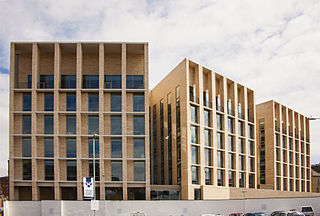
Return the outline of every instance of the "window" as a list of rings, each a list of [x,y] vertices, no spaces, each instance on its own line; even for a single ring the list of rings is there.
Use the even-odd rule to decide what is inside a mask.
[[[145,162],[143,161],[134,161],[134,181],[145,181]]]
[[[234,138],[232,135],[229,135],[228,137],[229,151],[235,152],[233,151],[235,151]]]
[[[54,88],[54,75],[40,75],[39,89],[40,88]]]
[[[192,166],[192,184],[198,184],[198,167],[196,166]]]
[[[45,93],[44,96],[44,111],[53,111],[54,109],[54,98],[53,93]]]
[[[245,186],[245,173],[244,172],[240,172],[239,175],[239,187],[240,187],[244,188]]]
[[[239,151],[238,149],[239,153],[243,153],[244,155],[245,151],[244,146],[245,148],[244,143],[244,139],[240,138],[238,139],[239,145]]]
[[[31,159],[24,159],[23,161],[22,159],[23,171],[23,180],[32,180],[32,168]]]
[[[279,135],[277,133],[275,137],[276,141],[276,146],[280,146],[280,144]]]
[[[250,139],[254,139],[254,130],[253,126],[249,124],[248,127],[248,136]]]
[[[244,136],[243,131],[243,122],[239,121],[238,124],[239,135],[242,136]]]
[[[190,106],[191,112],[191,122],[193,123],[197,123],[197,107],[195,106]]]
[[[121,135],[122,133],[122,120],[121,116],[111,116],[111,135]]]
[[[235,169],[235,165],[234,154],[230,153],[229,154],[229,169]]]
[[[286,140],[286,136],[282,136],[282,142],[283,148],[287,148]]]
[[[44,157],[54,157],[54,142],[53,138],[44,138]]]
[[[254,158],[250,157],[249,158],[249,170],[250,172],[254,172],[255,166],[255,162]]]
[[[217,133],[217,148],[219,149],[223,149],[224,148],[223,143],[223,134],[221,133]]]
[[[22,118],[22,134],[31,134],[31,115],[23,115]]]
[[[95,181],[100,181],[100,164],[98,160],[95,160]],[[94,177],[93,168],[93,160],[89,160],[88,162],[89,168],[89,175],[90,177]]]
[[[191,126],[191,142],[193,143],[197,143],[198,141],[198,137],[197,139],[198,133],[198,131],[196,126]]]
[[[109,188],[105,188],[105,200],[123,200],[123,192],[122,187],[111,187]]]
[[[92,89],[98,89],[99,87],[99,75],[83,75],[83,88]]]
[[[217,152],[218,167],[223,168],[224,166],[224,152],[220,151]]]
[[[255,154],[254,150],[255,150],[254,146],[254,142],[252,141],[248,141],[248,149],[249,153],[248,151],[249,155],[254,156]]]
[[[67,93],[66,98],[66,111],[76,111],[76,94],[74,93]]]
[[[76,158],[76,139],[74,138],[66,138],[66,157],[69,158]]]
[[[88,96],[88,111],[95,112],[99,111],[99,94],[97,93],[89,93]]]
[[[217,111],[221,111],[222,112],[223,111],[223,107],[221,105],[221,99],[219,94],[216,98],[216,107]]]
[[[114,181],[122,181],[122,162],[120,161],[111,161],[111,180]]]
[[[66,134],[76,134],[76,116],[74,115],[67,115],[66,118]]]
[[[135,138],[134,141],[134,158],[144,158],[145,156],[145,144],[144,139],[139,139]]]
[[[205,184],[208,185],[212,185],[212,169],[210,168],[205,168]]]
[[[206,110],[204,110],[204,122],[205,126],[210,127],[211,126],[210,117],[210,111]]]
[[[255,188],[255,178],[254,174],[249,174],[249,188]]]
[[[244,156],[239,156],[239,170],[240,170],[244,171],[245,168],[244,165],[245,167],[244,162]]]
[[[229,133],[234,133],[233,126],[233,119],[232,118],[228,118],[228,129]]]
[[[222,129],[223,127],[223,118],[221,114],[217,114],[217,130],[224,130]]]
[[[29,137],[23,137],[22,140],[22,157],[31,157],[32,153],[31,146],[31,138]]]
[[[201,196],[201,189],[196,189],[195,187],[194,192],[194,200],[201,200],[202,199]]]
[[[190,101],[193,102],[197,103],[196,90],[196,88],[192,86],[190,86],[189,89]]]
[[[75,89],[76,87],[76,75],[61,75],[61,88],[68,89]]]
[[[211,131],[207,129],[204,130],[205,134],[205,145],[207,146],[211,146],[212,145],[211,142]]]
[[[198,147],[196,146],[191,146],[192,154],[192,163],[194,164],[198,164],[199,163],[198,158]]]
[[[122,156],[122,139],[120,138],[112,138],[111,141],[111,158],[121,158]]]
[[[111,89],[121,89],[122,87],[122,80],[121,75],[105,75],[105,77],[104,88]]]
[[[88,118],[88,134],[99,134],[99,116],[97,115],[89,115]]]
[[[144,112],[144,94],[140,94],[137,93],[133,94],[133,112]]]
[[[128,190],[127,194],[128,200],[145,200],[145,188],[134,188],[128,187],[127,192]]]
[[[95,158],[99,158],[99,138],[95,138],[93,141],[93,138],[89,138],[88,141],[89,158],[93,158],[93,146],[95,146],[94,151],[95,149]],[[92,142],[94,141],[95,143]]]
[[[111,112],[121,112],[122,110],[122,100],[121,93],[111,93],[110,100],[110,104]]]
[[[205,160],[206,166],[212,166],[212,153],[211,149],[207,149],[206,147],[205,152]]]
[[[23,93],[23,109],[21,110],[26,111],[31,111],[32,104],[31,103],[31,93]]]
[[[145,133],[145,121],[144,116],[133,116],[133,134],[136,135],[144,135]]]
[[[205,91],[203,93],[203,105],[207,107],[209,107],[209,93]],[[211,105],[210,106],[211,108]]]
[[[44,115],[44,134],[53,134],[54,127],[53,123],[54,125],[53,115]]]
[[[127,75],[126,86],[127,89],[141,89],[145,88],[143,86],[143,75]]]
[[[76,181],[77,179],[77,170],[76,161],[74,160],[68,160],[66,161],[67,171],[67,181]]]
[[[230,99],[229,99],[227,103],[228,113],[230,115],[234,115],[234,111],[232,109],[232,103]]]
[[[224,171],[219,169],[217,171],[218,185],[219,186],[224,186]]]
[[[229,171],[229,187],[235,187],[235,172],[233,171]]]
[[[45,180],[54,180],[54,161],[52,160],[46,160],[44,161],[45,173]]]
[[[32,75],[28,75],[27,77],[28,83],[27,84],[29,89],[32,88]]]

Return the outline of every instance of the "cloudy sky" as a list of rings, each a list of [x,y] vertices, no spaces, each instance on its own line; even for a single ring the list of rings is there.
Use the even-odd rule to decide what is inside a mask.
[[[9,42],[14,41],[143,41],[149,42],[150,60],[150,84],[151,88],[182,60],[187,57],[255,90],[257,103],[273,99],[303,114],[310,116],[320,116],[320,2],[316,0],[259,0],[211,0],[98,0],[0,0],[0,148],[0,175],[6,175],[8,151],[8,80],[9,58]],[[320,163],[320,121],[312,121],[311,126],[311,163]]]

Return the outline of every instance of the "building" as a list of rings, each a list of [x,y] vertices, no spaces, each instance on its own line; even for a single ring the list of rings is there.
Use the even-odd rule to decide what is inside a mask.
[[[82,177],[93,176],[93,169],[95,163],[96,183],[96,197],[101,200],[120,199],[126,200],[139,199],[150,199],[149,148],[149,123],[148,50],[148,43],[12,43],[10,61],[10,124],[9,128],[10,192],[10,200],[83,200]],[[97,159],[93,163],[93,156]]]
[[[311,192],[311,175],[310,152],[310,137],[309,120],[304,116],[291,109],[272,100],[264,103],[259,104],[256,106],[257,120],[257,132],[258,152],[260,152],[258,156],[258,183],[260,188],[261,188],[285,191],[304,192]]]
[[[320,193],[320,164],[315,164],[311,166],[312,180],[312,192],[319,193]]]
[[[0,199],[2,195],[3,198],[4,197],[8,198],[9,196],[9,177],[7,176],[3,177],[0,177]]]
[[[234,190],[242,197],[241,192],[242,188],[257,189],[257,178],[255,130],[255,102],[254,91],[192,61],[185,59],[162,80],[150,93],[150,132],[151,184],[151,199],[162,199],[165,190],[167,193],[166,198],[171,198],[171,194],[180,193],[180,199],[186,200],[201,199],[230,199]]]

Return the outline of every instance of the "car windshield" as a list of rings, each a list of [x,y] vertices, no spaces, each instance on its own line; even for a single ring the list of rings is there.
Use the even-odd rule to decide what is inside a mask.
[[[302,212],[312,212],[313,211],[311,207],[302,207]]]

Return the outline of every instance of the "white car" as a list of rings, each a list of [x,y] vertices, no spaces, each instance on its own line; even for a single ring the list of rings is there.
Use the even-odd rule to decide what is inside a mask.
[[[307,216],[314,216],[314,210],[312,206],[301,206],[299,210]]]

